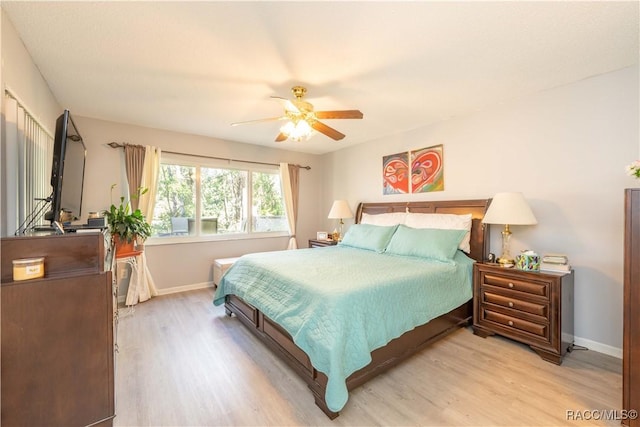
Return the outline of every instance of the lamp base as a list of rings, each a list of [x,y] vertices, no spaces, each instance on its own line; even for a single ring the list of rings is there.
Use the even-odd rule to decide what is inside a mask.
[[[515,265],[515,261],[510,254],[510,239],[512,234],[509,228],[509,224],[505,224],[504,230],[502,232],[502,252],[501,256],[497,259],[497,263],[502,267],[507,268],[513,267]]]

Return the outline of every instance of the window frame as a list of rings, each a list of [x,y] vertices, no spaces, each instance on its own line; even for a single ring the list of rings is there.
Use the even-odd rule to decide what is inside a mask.
[[[185,154],[166,153],[162,152],[160,164],[170,164],[191,167],[195,167],[195,217],[196,236],[151,236],[145,242],[147,246],[204,242],[213,241],[243,240],[282,237],[287,237],[291,235],[290,230],[282,231],[257,232],[251,231],[253,226],[253,177],[252,172],[271,173],[279,175],[279,166],[273,166],[210,158]],[[247,226],[245,232],[200,235],[201,223],[201,170],[203,168],[211,168],[235,170],[247,172]],[[284,200],[284,192],[281,188],[282,194]]]

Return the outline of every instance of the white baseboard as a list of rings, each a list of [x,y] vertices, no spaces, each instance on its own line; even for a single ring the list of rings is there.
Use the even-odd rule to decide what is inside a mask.
[[[189,291],[214,287],[214,283],[212,282],[203,282],[194,284],[184,285],[169,288],[159,289],[158,291],[158,295],[165,295]]]
[[[597,342],[587,339],[575,336],[574,339],[574,344],[580,346],[588,348],[590,350],[609,355],[617,358],[622,359],[622,349]]]
[[[184,285],[161,289],[158,290],[158,295],[165,295],[183,292],[214,287],[214,282],[203,282],[194,284]],[[126,294],[118,296],[118,303],[124,304],[126,300]]]

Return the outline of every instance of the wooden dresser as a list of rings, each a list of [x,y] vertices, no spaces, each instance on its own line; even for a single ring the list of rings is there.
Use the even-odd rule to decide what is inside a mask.
[[[632,410],[640,411],[640,189],[625,189],[625,221],[624,254],[624,304],[623,339],[623,410],[628,412]],[[631,419],[622,419],[622,424],[630,427],[640,427],[640,418]]]
[[[567,274],[522,271],[511,268],[504,268],[490,264],[477,263],[474,267],[474,305],[473,324],[474,334],[484,337],[498,334],[527,344],[545,360],[553,363],[560,364],[565,353],[571,350],[573,343],[573,271]]]
[[[115,415],[114,387],[113,295],[111,272],[104,269],[105,251],[104,235],[97,233],[2,238],[1,246],[1,426],[66,426],[111,425]],[[45,257],[45,277],[13,282],[12,259]]]

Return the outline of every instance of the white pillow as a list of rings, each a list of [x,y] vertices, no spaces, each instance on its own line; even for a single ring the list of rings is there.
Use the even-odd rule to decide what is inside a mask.
[[[407,213],[403,212],[393,212],[391,213],[375,214],[371,214],[363,213],[360,223],[363,224],[368,224],[382,226],[391,226],[400,224],[404,224]]]
[[[453,214],[440,214],[418,213],[412,213],[410,212],[406,214],[406,218],[404,224],[409,227],[416,228],[430,228],[441,229],[468,230],[461,242],[458,248],[469,254],[470,252],[470,233],[472,222],[472,214],[459,215]]]

